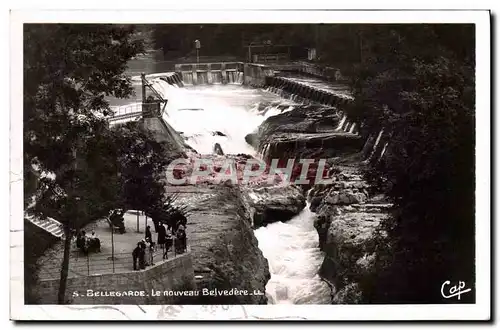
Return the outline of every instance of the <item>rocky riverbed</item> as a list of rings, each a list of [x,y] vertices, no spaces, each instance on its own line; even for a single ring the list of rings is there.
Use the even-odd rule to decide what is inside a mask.
[[[338,130],[340,115],[334,108],[314,105],[310,105],[297,108],[291,111],[268,118],[257,130],[246,137],[247,142],[258,148],[266,160],[277,158],[281,160],[302,158],[325,159],[329,165],[328,175],[334,182],[327,184],[302,185],[303,191],[310,189],[309,194],[310,210],[316,214],[312,220],[319,235],[318,246],[326,254],[318,274],[332,287],[332,303],[340,304],[359,303],[364,301],[362,287],[358,284],[369,276],[373,270],[376,251],[373,246],[375,235],[385,235],[380,229],[381,222],[388,217],[388,210],[391,206],[383,196],[374,196],[369,193],[370,189],[363,176],[362,152],[364,142],[360,135]],[[286,199],[286,191],[275,191],[270,203],[272,206],[274,200]],[[259,223],[265,225],[268,221],[265,215]]]
[[[343,114],[333,107],[316,105],[303,105],[267,118],[257,129],[246,136],[245,140],[256,149],[268,164],[272,158],[286,163],[288,159],[324,159],[328,165],[323,174],[334,181],[327,184],[287,184],[279,176],[269,184],[266,172],[248,184],[241,181],[241,172],[253,157],[244,154],[236,155],[226,154],[219,145],[214,145],[213,155],[203,155],[187,152],[188,164],[174,172],[178,178],[191,175],[198,157],[218,161],[233,160],[236,165],[237,182],[213,180],[221,170],[222,165],[216,165],[215,170],[195,183],[175,187],[191,190],[191,194],[207,194],[207,198],[193,204],[194,215],[189,217],[188,230],[198,282],[199,287],[217,288],[243,287],[263,291],[270,278],[268,263],[259,249],[252,229],[272,225],[276,222],[286,223],[303,212],[306,202],[307,191],[311,214],[305,221],[311,221],[319,236],[316,246],[324,252],[324,259],[318,273],[331,287],[332,303],[363,303],[363,293],[359,283],[373,271],[373,262],[376,251],[372,248],[375,235],[379,232],[381,221],[387,217],[389,205],[382,196],[370,196],[368,183],[363,178],[361,161],[364,139],[359,135],[342,129]],[[266,303],[267,299],[263,296],[237,298],[220,298],[216,303]],[[275,280],[277,299],[293,286],[286,285],[286,290],[281,285],[292,279],[297,270],[293,270],[284,278]],[[273,274],[282,274],[283,270],[275,269]]]
[[[335,108],[317,105],[304,105],[287,112],[267,118],[256,130],[245,137],[246,141],[260,151],[266,160],[275,159],[334,157],[350,153],[362,147],[362,141],[359,135],[337,129],[342,116]]]
[[[326,255],[319,274],[334,287],[333,302],[342,304],[363,302],[363,292],[358,283],[370,276],[373,270],[376,251],[374,247],[374,241],[376,234],[385,235],[380,229],[381,221],[387,218],[391,204],[384,200],[384,196],[370,196],[367,184],[357,166],[349,167],[337,167],[338,173],[334,175],[334,182],[330,185],[319,187],[314,187],[310,193],[312,210],[316,213],[315,226],[319,235],[319,245]]]
[[[186,228],[198,290],[206,289],[230,290],[234,288],[251,292],[265,292],[265,287],[270,277],[268,263],[259,249],[257,241],[253,233],[249,211],[243,202],[240,190],[238,186],[212,185],[198,185],[174,186],[168,187],[167,193],[178,193],[178,202],[189,206],[189,214]],[[184,303],[191,304],[267,304],[267,299],[265,295],[233,295],[212,297],[214,296],[197,297],[195,301],[187,299]]]

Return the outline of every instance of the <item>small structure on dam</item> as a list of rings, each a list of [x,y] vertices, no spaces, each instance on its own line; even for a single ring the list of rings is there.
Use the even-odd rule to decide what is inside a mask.
[[[190,85],[216,84],[243,83],[243,63],[239,62],[222,62],[218,63],[203,63],[177,64],[175,67],[175,72],[181,75],[183,83]]]

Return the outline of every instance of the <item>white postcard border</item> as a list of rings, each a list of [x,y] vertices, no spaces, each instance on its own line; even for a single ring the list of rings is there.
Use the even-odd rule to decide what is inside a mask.
[[[11,18],[11,156],[10,161],[11,203],[10,236],[11,272],[10,276],[11,318],[17,320],[88,320],[92,319],[101,320],[201,319],[262,319],[361,320],[485,320],[490,318],[491,278],[491,260],[490,141],[490,113],[491,109],[490,80],[490,19],[488,11],[244,11],[211,11],[209,16],[206,11],[109,11],[74,10],[70,11],[11,11]],[[137,306],[117,305],[113,306],[95,305],[91,306],[79,305],[24,305],[23,254],[23,236],[22,129],[23,117],[22,110],[22,53],[22,22],[54,22],[173,23],[214,23],[218,22],[231,23],[243,22],[250,23],[318,23],[476,23],[476,213],[476,305],[317,305],[213,306]]]

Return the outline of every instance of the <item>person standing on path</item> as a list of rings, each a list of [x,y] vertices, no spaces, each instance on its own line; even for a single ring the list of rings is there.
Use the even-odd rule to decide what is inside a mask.
[[[139,247],[140,245],[139,256],[139,269],[145,269],[145,261],[146,245],[144,241],[144,240],[138,243]]]
[[[148,225],[146,229],[145,235],[145,239],[148,240],[149,237],[149,241],[152,242],[152,235],[150,226]]]
[[[133,269],[135,270],[139,270],[139,268],[137,264],[138,259],[139,259],[141,249],[141,245],[138,241],[137,245],[133,251],[132,255],[133,257]],[[140,266],[140,261],[139,264]]]
[[[153,243],[149,238],[147,239],[146,240],[146,261],[148,266],[152,266],[154,265],[153,261],[153,257],[154,247]]]
[[[161,248],[163,251],[165,242],[166,236],[166,230],[164,225],[163,224],[159,224],[158,228],[158,232],[157,243],[160,249]]]
[[[167,228],[166,230],[165,239],[165,248],[163,256],[163,259],[168,259],[168,252],[172,246],[173,244],[173,238],[171,230]]]

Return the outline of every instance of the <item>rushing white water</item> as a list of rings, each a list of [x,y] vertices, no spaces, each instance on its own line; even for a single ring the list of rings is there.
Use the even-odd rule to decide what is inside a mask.
[[[164,118],[173,128],[183,133],[187,143],[200,153],[212,153],[214,144],[219,143],[225,153],[247,153],[261,158],[252,147],[244,141],[245,135],[252,132],[269,116],[293,109],[294,103],[283,99],[272,93],[257,89],[248,89],[236,84],[230,85],[191,86],[187,88],[179,88],[154,77],[150,81],[155,89],[168,101]],[[271,278],[266,287],[269,304],[330,304],[330,287],[319,278],[318,272],[325,255],[318,249],[318,234],[313,225],[313,217],[308,205],[301,213],[286,223],[278,222],[270,224],[255,231],[259,246],[269,263]],[[214,135],[215,130],[227,136]]]
[[[340,121],[338,126],[337,129],[337,130],[341,130],[347,118],[347,117],[345,114]]]
[[[256,151],[244,139],[245,135],[254,131],[267,117],[291,110],[293,105],[279,108],[276,102],[263,107],[260,102],[276,101],[277,97],[272,94],[253,89],[248,89],[238,85],[222,85],[200,86],[185,88],[180,88],[171,85],[160,79],[152,79],[151,82],[154,88],[168,101],[164,118],[172,127],[183,134],[188,144],[201,154],[211,154],[215,143],[219,143],[224,153],[228,154],[246,153],[256,156]]]
[[[318,234],[313,224],[313,216],[308,204],[302,212],[289,221],[273,223],[254,231],[259,243],[259,247],[269,263],[271,278],[266,287],[266,293],[269,304],[329,304],[331,291],[328,285],[317,274],[325,256],[318,246]]]
[[[350,128],[349,132],[352,133],[354,133],[354,131],[356,127],[356,123],[354,122],[353,122],[351,127]]]

